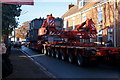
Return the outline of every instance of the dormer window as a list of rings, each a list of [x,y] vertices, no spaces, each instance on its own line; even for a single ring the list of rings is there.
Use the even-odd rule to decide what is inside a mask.
[[[82,8],[83,6],[83,0],[79,1],[79,8]]]
[[[78,3],[80,9],[81,8],[87,3],[85,0],[78,0],[79,4]]]

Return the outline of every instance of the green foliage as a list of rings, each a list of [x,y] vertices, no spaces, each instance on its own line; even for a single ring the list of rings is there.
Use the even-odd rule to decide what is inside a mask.
[[[17,4],[7,4],[3,3],[2,6],[2,32],[3,36],[5,34],[6,35],[7,33],[7,35],[11,33],[13,29],[13,28],[17,27],[18,23],[16,20],[16,17],[19,17],[21,12],[21,8],[20,10],[21,5]]]

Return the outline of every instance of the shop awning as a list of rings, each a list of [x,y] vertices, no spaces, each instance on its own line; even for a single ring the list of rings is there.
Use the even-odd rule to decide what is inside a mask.
[[[0,3],[4,3],[15,4],[28,5],[34,5],[34,0],[0,0]]]

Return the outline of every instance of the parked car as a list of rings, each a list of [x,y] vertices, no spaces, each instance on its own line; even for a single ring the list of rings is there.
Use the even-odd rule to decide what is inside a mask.
[[[22,41],[21,44],[24,45],[25,45],[25,41]]]
[[[14,48],[17,47],[21,48],[22,45],[21,42],[17,41],[15,42],[14,42],[13,46]]]

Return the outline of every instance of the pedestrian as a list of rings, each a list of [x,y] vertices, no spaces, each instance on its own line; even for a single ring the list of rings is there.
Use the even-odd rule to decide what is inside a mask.
[[[6,49],[5,43],[1,43],[0,46],[0,52],[2,53],[0,53],[2,56],[2,78],[5,78],[11,74],[13,70],[13,67],[8,56],[7,51],[7,47]]]
[[[7,47],[6,49],[5,44],[6,43],[1,43],[0,46],[0,50],[1,54],[6,54]]]
[[[7,51],[8,49],[8,54],[12,53],[11,52],[11,42],[12,41],[8,40],[8,46]]]

